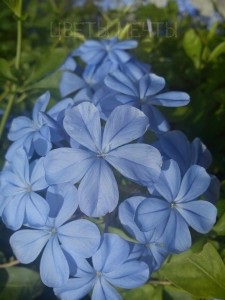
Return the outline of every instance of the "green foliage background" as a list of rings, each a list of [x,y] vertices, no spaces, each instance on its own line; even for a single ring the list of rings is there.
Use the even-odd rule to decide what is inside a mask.
[[[214,161],[210,171],[221,180],[221,195],[217,204],[218,212],[218,220],[212,231],[206,236],[195,235],[193,247],[183,254],[170,256],[161,269],[153,275],[151,280],[141,288],[130,291],[121,291],[125,300],[146,299],[157,300],[191,300],[225,299],[225,156],[225,21],[207,28],[200,18],[191,18],[187,16],[178,17],[176,4],[172,1],[164,8],[159,8],[153,5],[131,7],[103,13],[89,1],[82,7],[73,7],[71,1],[50,0],[46,1],[35,1],[5,0],[0,2],[0,108],[4,111],[0,124],[0,163],[3,167],[5,153],[9,145],[6,137],[9,122],[14,117],[30,111],[36,98],[46,90],[51,90],[52,104],[59,99],[58,85],[61,75],[59,71],[55,72],[64,60],[66,55],[86,39],[95,38],[108,38],[115,35],[122,39],[137,39],[140,45],[135,51],[135,55],[152,66],[152,70],[157,74],[165,77],[169,90],[181,90],[190,94],[191,102],[187,107],[172,109],[163,109],[171,123],[172,129],[180,129],[191,139],[199,136],[212,153]],[[41,284],[38,273],[38,263],[20,266],[13,256],[8,241],[11,232],[0,222],[0,299],[56,299],[52,291]],[[147,20],[151,20],[152,32],[148,32]]]

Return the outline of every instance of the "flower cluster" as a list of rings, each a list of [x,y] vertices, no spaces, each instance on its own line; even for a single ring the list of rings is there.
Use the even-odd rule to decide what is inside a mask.
[[[59,88],[63,99],[47,110],[51,93],[46,92],[37,99],[31,118],[21,116],[13,119],[7,138],[13,142],[7,151],[5,165],[0,175],[0,215],[6,226],[16,232],[10,237],[10,244],[18,260],[25,264],[31,263],[40,255],[40,275],[44,284],[53,288],[56,295],[62,299],[81,299],[90,292],[92,300],[122,299],[117,288],[130,289],[143,285],[150,277],[152,272],[157,271],[170,253],[179,253],[188,249],[192,242],[189,227],[200,233],[208,233],[216,221],[217,212],[214,204],[218,197],[219,185],[218,179],[207,171],[212,159],[210,153],[198,137],[190,143],[182,132],[174,130],[170,131],[167,120],[156,106],[178,107],[188,104],[190,95],[179,91],[165,91],[165,79],[149,71],[150,67],[139,61],[128,52],[138,44],[134,40],[120,41],[116,38],[105,40],[88,40],[72,53],[61,68],[62,76]],[[135,185],[137,192],[124,196],[120,189],[128,184]],[[114,231],[115,227],[125,231],[127,240]],[[150,136],[152,140],[151,144],[147,142]]]

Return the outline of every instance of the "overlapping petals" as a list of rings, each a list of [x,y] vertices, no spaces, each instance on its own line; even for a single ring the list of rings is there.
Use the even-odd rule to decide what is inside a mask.
[[[83,297],[93,289],[92,294],[92,299],[122,299],[121,297],[114,287],[128,288],[135,288],[145,283],[149,275],[149,270],[147,264],[134,260],[129,260],[129,254],[130,250],[129,245],[125,240],[114,234],[104,234],[102,242],[100,247],[92,257],[92,266],[86,261],[79,260],[77,273],[75,274],[76,278],[71,278],[63,287],[55,288],[54,290],[57,296],[64,300],[65,299],[78,299]]]
[[[188,227],[189,226],[201,233],[207,233],[212,227],[216,220],[217,211],[214,205],[207,201],[203,200],[199,200],[199,198],[206,190],[210,182],[210,177],[206,172],[204,168],[196,165],[191,166],[182,178],[179,168],[176,162],[170,159],[164,166],[159,179],[155,186],[155,188],[161,198],[156,198],[150,197],[143,200],[137,208],[135,217],[135,221],[139,228],[144,232],[164,226],[163,238],[166,245],[171,252],[179,252],[184,251],[191,246],[191,236]]]
[[[78,191],[79,193],[79,204],[82,211],[88,216],[97,217],[112,211],[116,208],[118,201],[118,190],[114,175],[110,169],[108,163],[110,164],[126,177],[143,185],[151,184],[157,180],[159,175],[162,161],[160,153],[153,146],[142,144],[124,145],[142,136],[146,130],[148,125],[147,117],[139,110],[130,106],[126,105],[117,108],[113,111],[105,125],[105,130],[102,132],[99,113],[96,107],[92,104],[88,102],[84,102],[67,112],[64,121],[64,128],[72,139],[82,146],[79,148],[62,148],[51,151],[45,158],[46,177],[48,182],[52,184],[56,184],[64,182],[71,182],[75,183],[81,180]]]

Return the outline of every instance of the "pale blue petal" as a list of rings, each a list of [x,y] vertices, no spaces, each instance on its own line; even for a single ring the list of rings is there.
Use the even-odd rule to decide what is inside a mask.
[[[204,192],[205,200],[206,200],[214,204],[217,202],[220,197],[220,192],[221,184],[219,180],[216,176],[212,175],[210,175],[211,179],[210,185],[209,186],[205,193]]]
[[[29,134],[31,134],[35,130],[33,127],[33,121],[28,118],[24,116],[21,116],[14,119],[13,119],[8,135],[8,139],[12,141],[15,141],[20,139],[23,138]]]
[[[147,186],[155,183],[158,178],[160,174],[161,169],[162,161],[161,155],[157,149],[149,145],[138,143],[140,144],[131,144],[123,146],[109,152],[109,153],[105,158],[108,162],[124,176],[141,184]]]
[[[139,94],[141,99],[143,99],[146,97],[148,97],[154,95],[163,89],[165,85],[165,81],[163,77],[158,76],[154,74],[145,74],[139,81]]]
[[[66,109],[71,108],[74,104],[72,98],[66,98],[62,100],[61,100],[51,107],[48,111],[48,115],[53,118],[55,119],[53,120],[58,120],[64,117],[64,113]],[[44,113],[43,115],[45,115]],[[54,128],[54,125],[53,126]]]
[[[37,160],[32,171],[31,177],[30,181],[32,186],[32,190],[35,191],[41,190],[47,187],[48,185],[45,179],[45,173],[44,162],[44,158],[41,158]]]
[[[25,136],[22,138],[17,140],[10,145],[5,155],[6,160],[10,162],[15,158],[15,154],[18,149],[24,148],[25,151],[30,153],[27,153],[29,158],[32,156],[32,150],[34,149],[30,149],[31,147],[32,135],[27,136],[29,137]],[[25,150],[29,149],[28,150],[28,151]]]
[[[95,50],[94,50],[84,53],[80,56],[82,60],[88,64],[98,64],[103,62],[106,56],[106,52],[99,49]]]
[[[166,224],[163,236],[164,244],[165,242],[165,247],[171,252],[177,253],[185,251],[191,247],[191,235],[187,224],[181,215],[174,209],[175,210],[171,210],[171,212]]]
[[[73,108],[67,111],[64,120],[64,127],[66,131],[74,140],[78,142],[85,147],[95,152],[95,151],[100,150],[101,146],[101,125],[100,120],[99,113],[96,107],[92,104],[88,102],[84,102]]]
[[[144,104],[141,107],[141,109],[149,119],[149,129],[153,130],[155,132],[167,132],[170,128],[169,124],[161,112],[156,108],[152,105]]]
[[[36,153],[40,156],[44,156],[51,150],[52,146],[51,142],[50,142],[41,136],[40,132],[35,132],[32,138],[32,145]]]
[[[163,163],[163,165],[161,173],[159,179],[156,183],[154,187],[163,198],[170,202],[174,201],[179,191],[181,182],[181,177],[180,170],[176,161],[172,160],[168,160]]]
[[[79,277],[92,277],[92,278],[96,276],[96,272],[90,264],[87,259],[79,257],[79,259],[76,259],[77,270],[74,276]],[[71,275],[73,275],[72,273]]]
[[[119,49],[114,49],[114,50],[108,53],[108,57],[112,62],[116,63],[120,62],[118,63],[125,63],[132,57],[129,54],[129,53]]]
[[[65,60],[64,62],[59,69],[60,70],[64,71],[68,70],[73,71],[75,70],[77,65],[75,60],[72,57],[68,56]]]
[[[155,105],[159,105],[169,107],[178,107],[187,105],[190,101],[190,97],[187,93],[183,92],[179,92],[171,91],[172,92],[167,92],[159,94],[149,99],[149,103]]]
[[[73,257],[81,257],[86,258],[90,257],[95,253],[99,246],[101,237],[98,227],[93,223],[87,220],[77,220],[68,223],[58,228],[57,233],[58,231],[58,237],[63,248],[65,250]]]
[[[50,95],[49,91],[48,91],[43,94],[37,99],[33,109],[32,117],[35,123],[38,124],[39,124],[40,120],[40,117],[39,112],[43,111],[43,113],[46,109],[50,99]]]
[[[18,177],[16,174],[9,171],[6,171],[3,173],[4,177],[4,181],[5,179],[4,185],[2,185],[1,191],[3,196],[7,197],[10,196],[12,197],[13,196],[21,197],[22,195],[22,194],[26,193],[26,188],[28,188],[28,183],[26,183],[23,179],[23,178]]]
[[[105,277],[101,277],[97,279],[93,290],[91,299],[94,300],[122,300],[122,298],[118,292],[103,278]]]
[[[86,87],[82,89],[77,92],[73,98],[74,104],[77,105],[83,102],[93,102],[91,101],[92,99],[93,93],[91,89],[92,88]]]
[[[151,230],[155,228],[161,224],[164,224],[168,218],[170,213],[170,205],[167,201],[155,198],[145,198],[147,199],[143,200],[137,208],[134,221],[135,221],[139,228],[143,231],[147,231]]]
[[[205,233],[209,232],[212,228],[216,221],[217,214],[217,210],[215,206],[209,202],[203,200],[199,200],[197,201],[192,201],[185,203],[180,203],[177,209],[185,220],[192,228],[201,233]]]
[[[59,244],[59,242],[56,235],[51,237],[44,249],[41,259],[40,266],[40,275],[43,282],[43,283],[49,287],[58,287],[63,285],[68,281],[69,277],[69,268],[68,263]]]
[[[113,99],[113,102],[114,100],[116,104],[117,102],[117,106],[120,105],[126,104],[132,106],[137,107],[135,108],[140,108],[140,101],[139,97],[135,96],[128,96],[124,94],[120,94],[119,93],[115,94],[115,95]]]
[[[36,193],[34,192],[29,192],[31,193],[27,193],[26,198],[24,197],[24,201],[26,201],[26,214],[25,212],[26,221],[29,225],[34,226],[40,225],[40,226],[45,224],[48,216],[49,210],[49,206],[45,199]]]
[[[102,149],[105,149],[107,151],[115,148],[130,142],[144,135],[144,134],[148,127],[148,118],[139,109],[132,107],[128,105],[122,105],[115,108],[109,117],[106,123],[104,131],[103,138]]]
[[[12,162],[12,166],[13,170],[19,178],[23,181],[28,184],[30,182],[29,165],[28,158],[23,148],[17,150],[14,157]]]
[[[187,138],[182,131],[174,130],[165,133],[160,136],[159,143],[159,147],[157,147],[163,155],[164,156],[168,159],[172,158],[174,160],[178,163],[180,169],[182,174],[183,175],[189,167],[191,163],[191,149],[190,144]]]
[[[138,206],[145,198],[146,197],[140,196],[135,196],[137,197],[132,197],[127,199],[120,204],[119,209],[119,218],[121,223],[126,230],[139,241],[144,243],[145,241],[145,237],[144,233],[140,231],[138,227],[134,221],[135,212]]]
[[[33,262],[38,256],[49,239],[50,237],[50,233],[46,231],[42,230],[36,230],[25,229],[15,232],[10,238],[10,244],[15,255],[20,262],[26,264]]]
[[[46,196],[46,200],[50,207],[49,217],[55,219],[54,222],[56,227],[60,226],[68,220],[69,220],[76,210],[78,206],[78,199],[77,190],[75,186],[73,184],[69,183],[66,183],[58,185],[54,185],[48,188]]]
[[[192,164],[196,164],[201,166],[205,168],[206,169],[211,165],[212,161],[212,156],[210,152],[207,148],[202,142],[199,138],[195,138],[192,142],[191,145],[192,163]]]
[[[134,83],[130,80],[128,76],[124,75],[123,73],[119,71],[116,71],[111,74],[107,75],[107,76],[104,81],[105,85],[112,89],[123,94],[131,96],[138,96],[138,91]]]
[[[116,268],[112,271],[107,273],[104,273],[104,277],[113,285],[117,287],[129,289],[132,288],[137,288],[137,287],[142,285],[148,280],[149,276],[149,268],[147,264],[143,262],[133,260],[126,262]]]
[[[13,197],[10,202],[9,200],[8,202],[4,209],[2,213],[2,219],[6,226],[11,229],[14,230],[15,230],[19,229],[22,225],[24,221],[25,215],[26,195],[23,198],[22,195],[19,197]]]
[[[117,184],[113,173],[107,163],[101,158],[98,158],[95,162],[89,169],[83,178],[79,186],[78,190],[79,206],[82,212],[89,216],[96,217],[104,216],[108,213],[112,212],[116,207],[118,203],[119,198],[119,194]]]
[[[56,288],[54,288],[54,292],[56,296],[60,297],[61,300],[79,300],[86,296],[91,290],[93,288],[95,279],[92,277],[87,277],[89,276],[82,278],[72,278],[67,281],[63,286]]]
[[[112,234],[108,233],[103,235],[103,240],[101,245],[97,252],[92,256],[93,265],[96,271],[101,272],[109,272],[113,269],[115,269],[125,261],[128,257],[130,250],[130,248],[128,242],[124,240],[116,234]]]
[[[124,64],[120,64],[119,67],[121,69],[122,73],[127,74],[133,81],[138,80],[144,75],[144,74],[149,72],[149,68],[135,59],[132,58],[127,62]]]
[[[87,85],[86,84],[85,81],[77,75],[71,72],[64,72],[62,76],[61,81],[59,87],[62,97],[68,96],[69,94],[73,93],[78,90],[82,88]]]
[[[177,196],[175,201],[178,203],[181,202],[187,202],[195,199],[204,193],[207,189],[210,183],[210,177],[207,173],[204,168],[197,165],[192,165],[188,170],[184,176],[182,181],[181,184],[180,190]]]
[[[95,157],[93,157],[93,153],[82,149],[61,148],[50,151],[45,158],[44,165],[46,172],[46,181],[50,184],[56,184],[70,182],[76,183],[80,180],[91,166],[95,160]]]

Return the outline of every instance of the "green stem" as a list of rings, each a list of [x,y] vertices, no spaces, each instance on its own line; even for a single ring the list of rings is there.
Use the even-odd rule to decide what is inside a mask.
[[[22,0],[19,0],[19,17],[17,21],[17,43],[16,54],[15,65],[16,69],[19,69],[20,65],[21,52],[22,36],[22,23],[21,19],[22,15]]]
[[[18,71],[20,67],[21,50],[22,38],[22,19],[21,21],[22,13],[22,0],[19,0],[19,7],[17,23],[17,44],[16,48],[15,67]],[[0,139],[1,139],[4,129],[6,123],[10,114],[15,98],[17,87],[17,85],[13,83],[11,91],[12,93],[9,98],[8,101],[8,103],[1,121],[0,128]]]

